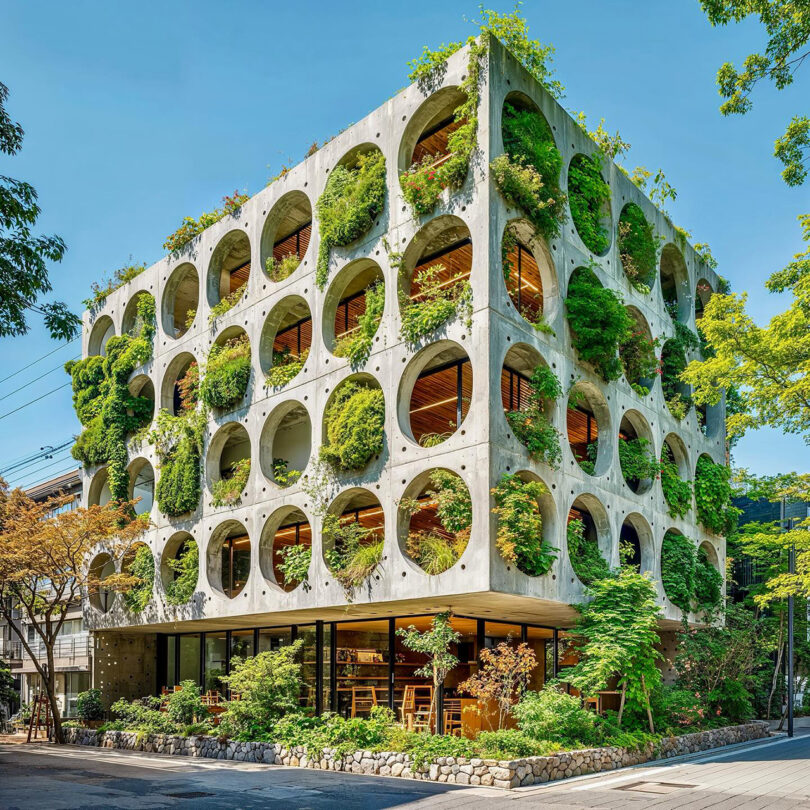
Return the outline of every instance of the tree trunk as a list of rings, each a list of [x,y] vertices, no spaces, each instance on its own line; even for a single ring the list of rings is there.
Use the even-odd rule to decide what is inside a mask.
[[[777,649],[777,654],[767,706],[766,719],[770,722],[771,716],[772,703],[776,688],[781,667],[781,661],[783,653],[784,644],[783,639],[783,633],[784,613],[780,618],[780,622]]]
[[[622,689],[620,701],[620,705],[617,719],[617,723],[620,728],[621,726],[623,713],[625,704],[626,694],[626,682],[623,682]]]
[[[53,742],[57,744],[64,744],[64,737],[60,712],[55,690],[55,675],[53,649],[53,643],[46,645],[48,663],[47,668],[47,676],[44,680],[51,711],[51,716],[53,727]]]
[[[647,713],[650,731],[651,735],[655,733],[654,724],[651,708],[649,693],[646,687],[643,675],[642,674],[641,679],[642,688],[644,693]]]

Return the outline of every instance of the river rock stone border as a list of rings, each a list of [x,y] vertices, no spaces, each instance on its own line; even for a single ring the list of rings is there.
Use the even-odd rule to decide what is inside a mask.
[[[223,740],[209,736],[180,736],[114,731],[100,732],[91,729],[65,728],[66,741],[70,744],[204,758],[240,761],[416,779],[428,781],[513,788],[639,764],[658,758],[669,758],[770,736],[766,722],[754,722],[663,739],[656,745],[650,744],[638,750],[610,747],[563,752],[548,756],[505,761],[472,758],[440,757],[433,763],[415,769],[408,754],[400,753],[360,751],[341,757],[327,748],[319,758],[310,758],[304,748],[289,748],[273,743]]]

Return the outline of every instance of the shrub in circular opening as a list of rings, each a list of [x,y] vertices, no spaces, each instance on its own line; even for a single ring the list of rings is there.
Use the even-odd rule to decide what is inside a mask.
[[[651,381],[660,371],[656,351],[660,342],[658,338],[651,340],[644,328],[630,315],[630,329],[629,336],[619,344],[619,353],[625,377],[633,390],[640,396],[646,396],[651,390],[647,382]]]
[[[246,394],[251,371],[250,346],[247,334],[242,334],[223,343],[212,346],[199,389],[200,398],[206,405],[223,409],[234,406],[240,402]]]
[[[155,492],[155,497],[160,511],[169,516],[177,516],[196,510],[201,494],[201,464],[206,422],[204,413],[197,410],[187,410],[174,417],[168,411],[160,410],[154,430],[150,433],[149,440],[153,443],[160,462],[158,479]]]
[[[192,597],[197,585],[199,566],[199,549],[195,540],[187,540],[182,545],[175,558],[167,560],[167,564],[173,575],[173,579],[165,587],[167,603],[174,605],[186,604]]]
[[[385,405],[383,392],[378,388],[366,383],[351,380],[342,384],[336,391],[326,410],[325,418],[327,442],[321,447],[320,454],[322,459],[339,470],[348,471],[363,469],[374,456],[383,451],[384,442]]]
[[[609,575],[610,571],[609,565],[602,555],[599,548],[598,539],[587,535],[585,523],[581,518],[574,518],[568,522],[566,535],[569,558],[573,569],[579,580],[586,586]]]
[[[320,289],[324,288],[328,275],[330,248],[349,245],[369,231],[377,217],[384,208],[386,192],[386,175],[385,158],[379,149],[374,148],[358,157],[356,167],[350,168],[341,164],[334,168],[323,192],[316,205],[319,221],[320,244],[317,264],[316,281]]]
[[[365,296],[365,311],[357,319],[357,327],[351,332],[337,339],[333,352],[338,357],[345,357],[353,367],[361,366],[368,360],[373,344],[373,340],[381,323],[385,302],[385,286],[383,280],[377,280],[366,289]]]
[[[640,207],[633,203],[626,204],[621,213],[618,226],[618,243],[619,253],[625,274],[633,287],[644,294],[648,293],[655,276],[656,264],[656,244],[653,227],[646,219]]]
[[[127,565],[125,573],[139,581],[123,594],[124,603],[129,610],[136,613],[142,612],[151,600],[153,589],[155,569],[154,557],[148,546],[141,544],[137,548],[131,562]]]
[[[660,460],[661,478],[661,484],[664,497],[668,507],[668,511],[671,516],[676,518],[685,517],[692,505],[692,487],[690,482],[681,478],[678,466],[675,461],[669,445],[665,443],[662,452]]]
[[[659,473],[659,463],[652,451],[650,441],[643,437],[639,437],[631,439],[624,439],[620,437],[618,444],[618,452],[622,474],[627,483],[634,491],[638,491],[640,482],[650,479],[655,479]]]
[[[516,438],[528,449],[530,457],[537,461],[544,462],[555,468],[559,467],[562,457],[559,432],[549,421],[546,413],[548,400],[556,401],[563,392],[556,376],[548,367],[538,365],[530,379],[530,399],[526,408],[507,412],[506,418]]]
[[[696,547],[693,540],[683,535],[668,530],[663,539],[661,553],[661,574],[664,591],[671,602],[685,612],[689,611],[695,588]]]
[[[735,529],[740,511],[731,504],[732,490],[730,482],[731,470],[727,466],[715,463],[707,456],[703,455],[697,460],[694,486],[696,507],[698,520],[707,530],[719,535],[727,535]]]
[[[580,237],[587,248],[597,255],[605,254],[610,245],[610,232],[603,224],[604,212],[611,198],[610,187],[601,175],[601,155],[597,153],[590,157],[578,153],[569,164],[568,180],[569,202],[573,221]]]
[[[329,513],[324,517],[323,534],[331,543],[332,547],[324,551],[324,558],[333,575],[343,588],[347,599],[351,600],[354,590],[368,580],[383,560],[384,537],[380,537],[378,529],[366,527],[356,520],[347,520],[336,514]]]

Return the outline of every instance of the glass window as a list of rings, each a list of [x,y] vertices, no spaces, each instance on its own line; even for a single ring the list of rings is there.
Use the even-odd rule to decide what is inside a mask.
[[[419,616],[395,619],[394,664],[394,710],[398,719],[407,728],[413,730],[428,730],[431,724],[431,703],[435,712],[432,678],[416,674],[417,670],[424,666],[429,658],[424,654],[415,652],[406,647],[398,631],[414,628],[420,632],[424,632],[430,629],[433,617],[429,616]],[[341,665],[338,658],[338,671]]]
[[[303,682],[302,692],[300,700],[302,706],[306,707],[314,712],[317,705],[316,697],[317,693],[316,635],[315,625],[299,625],[297,629],[297,638],[303,640],[302,657],[302,667],[301,671]]]
[[[65,672],[65,717],[77,717],[77,700],[78,694],[88,690],[90,686],[90,676],[89,672]]]
[[[534,651],[537,661],[537,665],[531,674],[528,688],[532,690],[538,690],[542,689],[546,681],[552,677],[551,661],[553,654],[553,630],[545,628],[527,627],[527,644]]]
[[[238,657],[242,659],[254,656],[254,631],[251,629],[247,630],[232,631],[231,636],[231,658]]]
[[[323,680],[322,684],[323,700],[323,709],[328,710],[331,705],[331,683],[330,676],[331,672],[330,655],[332,640],[332,625],[326,622],[323,627]]]
[[[177,683],[176,672],[176,660],[177,638],[175,635],[171,635],[166,638],[167,644],[165,687],[171,688]]]
[[[200,684],[200,634],[179,635],[180,656],[178,682],[185,680],[192,680]]]
[[[221,558],[222,586],[225,593],[229,598],[233,598],[241,592],[247,581],[250,571],[251,555],[249,538],[245,535],[237,537],[230,537],[224,541],[221,551]]]
[[[258,652],[275,651],[284,646],[291,644],[291,627],[281,627],[279,628],[265,628],[259,630],[259,637]]]
[[[227,639],[225,631],[205,633],[205,691],[213,691],[224,692],[225,687],[220,679],[226,672]]]
[[[521,626],[517,624],[510,624],[486,621],[485,624],[485,646],[489,648],[497,647],[501,642],[506,642],[516,647],[521,641]]]
[[[336,625],[336,653],[337,711],[345,717],[367,716],[374,705],[388,705],[389,621],[381,620],[340,623]]]

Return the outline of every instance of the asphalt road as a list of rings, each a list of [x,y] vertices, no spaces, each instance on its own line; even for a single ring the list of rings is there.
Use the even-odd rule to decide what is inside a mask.
[[[791,740],[777,738],[674,763],[651,763],[641,767],[507,792],[491,788],[453,786],[390,778],[334,773],[244,763],[194,760],[118,751],[35,745],[0,745],[0,808],[50,809],[105,808],[261,808],[337,808],[341,810],[391,808],[460,808],[478,810],[495,807],[547,807],[562,810],[585,808],[638,808],[712,810],[786,810],[790,808],[810,808],[810,733]]]

